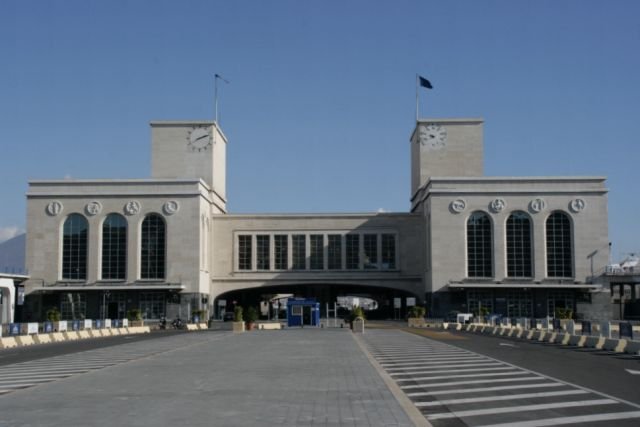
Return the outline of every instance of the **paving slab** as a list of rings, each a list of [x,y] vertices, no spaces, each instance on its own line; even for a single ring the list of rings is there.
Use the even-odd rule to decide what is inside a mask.
[[[0,425],[5,426],[111,426],[116,425],[139,426],[178,425],[201,426],[410,426],[414,425],[349,331],[337,329],[304,329],[254,331],[236,335],[201,332],[202,340],[190,345],[177,346],[175,350],[6,394],[0,397]]]

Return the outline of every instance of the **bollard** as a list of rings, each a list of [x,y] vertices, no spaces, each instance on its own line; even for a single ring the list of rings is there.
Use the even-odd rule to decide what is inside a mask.
[[[603,322],[601,323],[600,332],[600,336],[609,339],[611,338],[611,323],[609,322]]]
[[[566,330],[569,335],[575,335],[575,322],[572,320],[568,320],[566,324]]]
[[[632,326],[630,322],[621,322],[619,325],[619,337],[621,340],[624,336],[625,337],[631,340],[633,339],[633,331]]]

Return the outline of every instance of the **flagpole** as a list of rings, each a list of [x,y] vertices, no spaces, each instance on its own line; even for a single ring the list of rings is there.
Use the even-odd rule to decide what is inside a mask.
[[[231,83],[220,75],[216,73],[214,79],[214,119],[217,125],[218,121],[218,78],[227,84]]]
[[[214,81],[214,120],[217,125],[218,119],[218,87],[217,83],[218,79],[218,74],[215,74]]]
[[[416,72],[416,122],[418,122],[419,118],[419,112],[418,108],[419,104],[419,90],[418,75]]]

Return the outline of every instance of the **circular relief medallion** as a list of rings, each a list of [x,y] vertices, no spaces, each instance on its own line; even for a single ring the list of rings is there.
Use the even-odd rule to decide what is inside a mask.
[[[125,208],[124,209],[126,214],[130,215],[134,215],[139,213],[141,209],[141,204],[137,201],[130,201],[125,204]]]
[[[102,208],[102,204],[96,201],[92,201],[86,205],[85,209],[88,215],[96,215],[101,212]]]
[[[59,202],[58,201],[54,201],[49,203],[46,207],[46,212],[51,216],[56,216],[61,213],[63,209],[63,205]]]
[[[453,201],[452,201],[450,205],[451,210],[456,213],[460,213],[464,211],[466,208],[466,204],[465,200],[461,199],[457,199]]]
[[[163,207],[164,210],[167,215],[171,215],[175,213],[179,210],[179,205],[177,201],[173,200],[166,202]]]
[[[500,198],[495,198],[490,204],[490,208],[493,212],[498,213],[504,210],[506,206],[506,203],[504,199]]]
[[[572,200],[569,205],[571,211],[575,212],[576,213],[580,212],[585,209],[586,203],[583,199],[579,198]]]
[[[538,213],[542,211],[546,208],[546,202],[544,199],[540,198],[536,198],[531,201],[529,206],[532,212]]]

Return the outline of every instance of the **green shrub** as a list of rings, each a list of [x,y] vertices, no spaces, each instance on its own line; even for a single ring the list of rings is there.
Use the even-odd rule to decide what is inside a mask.
[[[474,315],[479,316],[487,316],[489,313],[489,309],[486,307],[480,307],[479,309],[474,311]]]
[[[349,321],[352,322],[357,318],[360,317],[365,320],[365,315],[364,311],[362,307],[354,307],[350,313],[349,316]]]
[[[560,319],[571,319],[573,316],[573,310],[569,308],[556,308],[555,311],[555,318]]]
[[[137,308],[134,308],[127,311],[127,319],[130,321],[138,321],[142,320],[142,314],[141,310]]]
[[[247,323],[254,323],[258,318],[258,313],[256,309],[252,306],[249,306],[246,311],[245,316],[244,316]]]
[[[237,305],[234,309],[234,321],[237,322],[242,322],[243,320],[243,310],[242,306]]]
[[[53,307],[46,311],[46,316],[48,320],[49,321],[53,322],[57,322],[61,320],[61,314],[57,308]]]
[[[408,317],[411,318],[424,318],[426,314],[426,310],[424,307],[420,306],[413,306],[409,309],[408,313]]]

